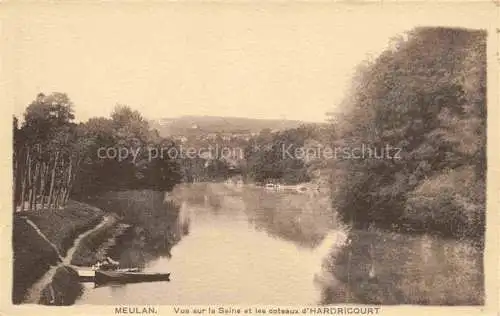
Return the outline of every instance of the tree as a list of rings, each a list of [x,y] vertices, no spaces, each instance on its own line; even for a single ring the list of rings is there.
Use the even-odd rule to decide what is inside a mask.
[[[272,134],[268,131],[261,132],[259,136],[245,149],[245,156],[247,160],[245,169],[248,177],[258,182],[275,181],[281,181],[288,184],[294,184],[309,181],[310,177],[307,172],[307,167],[305,161],[300,157],[295,155],[297,149],[303,148],[306,140],[314,137],[314,128],[305,126],[294,129],[291,129]]]
[[[401,150],[398,160],[394,158],[394,153],[389,153],[392,159],[349,159],[335,163],[334,175],[342,180],[335,182],[334,203],[344,221],[359,226],[364,226],[375,223],[381,227],[389,228],[394,225],[411,225],[413,229],[433,230],[452,235],[463,235],[463,229],[440,225],[436,219],[438,215],[453,220],[453,214],[459,212],[465,214],[473,212],[472,217],[481,219],[484,212],[485,157],[486,85],[486,36],[484,32],[449,28],[418,28],[398,39],[374,61],[360,66],[354,78],[351,90],[342,104],[344,110],[337,122],[334,145],[352,149],[363,145],[380,150],[388,144]],[[432,183],[446,182],[455,183],[455,194],[448,195],[440,186],[435,186],[436,200],[441,196],[443,200],[432,205],[418,200],[425,198],[423,186],[428,180]],[[473,177],[469,191],[458,194],[459,184],[446,179],[457,173],[448,170],[467,170],[470,165],[475,173],[466,173]],[[476,223],[465,220],[462,224],[477,227]]]
[[[83,162],[77,176],[78,185],[75,194],[83,197],[96,194],[103,191],[127,189],[144,188],[159,190],[169,190],[180,181],[180,168],[176,161],[166,156],[150,157],[149,149],[166,150],[175,145],[169,141],[160,137],[157,131],[150,128],[148,123],[139,112],[124,105],[117,105],[111,114],[111,118],[92,118],[80,126],[81,136],[81,145],[84,149]],[[117,151],[123,150],[128,152],[128,156],[119,158],[106,156],[106,150]],[[132,151],[138,155],[133,156]]]
[[[16,118],[14,122],[14,205],[19,206],[21,211],[26,208],[33,209],[48,207],[58,207],[67,201],[71,184],[76,160],[72,159],[75,152],[73,146],[76,137],[73,111],[73,104],[64,93],[53,93],[47,96],[41,93],[27,108],[24,115],[25,120],[21,128],[17,128],[18,122]]]
[[[35,142],[46,141],[52,137],[58,130],[72,122],[74,118],[73,104],[66,94],[57,92],[47,95],[40,93],[32,103],[27,108],[24,115],[24,127],[29,134],[31,139]]]

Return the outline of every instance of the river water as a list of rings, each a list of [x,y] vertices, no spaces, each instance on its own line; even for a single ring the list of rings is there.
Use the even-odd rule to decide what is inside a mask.
[[[170,257],[161,257],[148,261],[144,271],[171,273],[171,282],[163,282],[132,284],[94,288],[89,283],[85,287],[85,292],[76,304],[110,305],[129,304],[158,304],[162,305],[189,304],[318,304],[321,293],[322,261],[334,245],[342,243],[344,235],[336,226],[327,195],[318,193],[278,192],[258,187],[229,185],[224,183],[180,185],[164,196],[166,200],[172,200],[181,205],[178,221],[180,225],[187,225],[189,232],[172,248]]]

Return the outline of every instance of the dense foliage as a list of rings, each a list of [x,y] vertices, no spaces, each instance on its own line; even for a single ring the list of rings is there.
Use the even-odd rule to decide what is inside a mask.
[[[459,237],[479,237],[483,235],[485,215],[486,137],[486,32],[446,28],[418,28],[398,39],[374,61],[361,65],[354,76],[352,90],[342,105],[345,110],[336,126],[336,141],[334,145],[352,149],[364,146],[380,150],[392,146],[394,152],[384,158],[347,159],[335,162],[333,203],[345,222],[358,227],[365,227],[371,224],[379,227],[438,232],[445,235]],[[395,156],[397,147],[402,150]]]
[[[74,118],[73,111],[73,105],[67,95],[60,93],[54,93],[48,96],[40,93],[32,103],[25,110],[23,126],[19,127],[18,118],[14,118],[13,130],[14,140],[13,147],[14,199],[15,203],[22,211],[26,208],[32,209],[48,207],[57,207],[62,204],[66,203],[74,183],[75,169],[78,164],[81,148],[77,136],[77,125],[72,122]]]
[[[22,126],[15,117],[13,126],[14,138],[14,205],[22,209],[57,208],[65,204],[71,193],[74,197],[89,195],[99,192],[112,190],[144,188],[162,190],[169,190],[181,180],[180,168],[177,160],[166,155],[161,156],[155,153],[176,146],[173,142],[160,137],[157,132],[149,127],[149,123],[139,113],[126,106],[118,105],[109,118],[91,118],[86,123],[74,124],[73,104],[67,95],[60,93],[54,93],[49,95],[40,94],[26,109]]]
[[[249,145],[245,150],[245,166],[243,170],[244,175],[253,181],[260,183],[270,182],[274,183],[295,184],[306,182],[311,180],[311,174],[309,168],[314,158],[314,151],[308,152],[305,150],[310,141],[318,139],[320,134],[318,130],[317,126],[304,126],[297,128],[272,133],[268,130],[263,130],[258,136],[251,140]]]
[[[133,110],[126,106],[118,105],[109,118],[93,118],[81,125],[81,136],[85,141],[86,153],[78,179],[79,189],[84,193],[102,190],[131,189],[146,188],[162,190],[169,190],[180,181],[180,171],[178,163],[167,155],[161,156],[157,153],[175,146],[173,142],[158,136],[157,132],[149,127],[149,123],[143,118],[139,112]]]

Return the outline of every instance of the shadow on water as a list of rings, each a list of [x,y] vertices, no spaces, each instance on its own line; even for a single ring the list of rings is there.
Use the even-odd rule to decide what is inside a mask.
[[[122,217],[122,221],[130,225],[126,232],[118,238],[115,245],[110,249],[108,254],[112,257],[119,260],[122,268],[137,267],[144,268],[146,263],[159,257],[170,257],[172,247],[181,240],[182,236],[189,234],[189,219],[180,216],[180,205],[173,201],[166,200],[164,192],[144,190],[142,191],[127,191],[106,193],[95,200],[94,204],[109,212],[113,212]]]
[[[172,272],[172,282],[135,284],[111,289],[102,288],[85,292],[78,304],[267,304],[323,304],[346,303],[385,304],[470,305],[484,304],[484,291],[482,251],[465,241],[446,240],[425,235],[415,236],[377,231],[352,231],[347,234],[334,220],[328,196],[315,196],[286,192],[271,192],[251,186],[236,189],[221,183],[181,185],[168,194],[148,191],[134,191],[107,194],[98,201],[101,208],[118,213],[132,226],[112,250],[112,256],[120,261],[124,267],[144,266],[151,272]]]
[[[349,235],[350,243],[324,259],[324,269],[347,286],[347,292],[339,293],[336,282],[325,283],[322,292],[322,301],[326,304],[340,303],[391,304],[457,305],[484,305],[484,282],[482,252],[470,242],[445,239],[426,235],[408,235],[371,230],[369,231],[352,231]]]
[[[330,208],[330,204],[327,198],[319,198],[315,199],[296,193],[271,193],[259,191],[249,191],[244,197],[246,207],[245,210],[250,222],[259,230],[266,231],[269,235],[289,241],[301,247],[310,248],[318,247],[322,242],[330,230],[337,228],[335,224],[333,213]],[[249,201],[256,201],[252,203]]]
[[[172,272],[172,282],[128,285],[119,290],[98,289],[86,292],[79,304],[119,304],[124,302],[143,304],[301,304],[317,303],[320,297],[315,276],[320,270],[322,259],[329,253],[331,245],[339,240],[327,201],[328,197],[311,197],[306,195],[274,192],[267,192],[261,188],[247,187],[235,189],[220,183],[179,185],[166,195],[148,192],[116,193],[105,197],[108,207],[123,216],[126,221],[135,224],[119,242],[113,250],[113,256],[121,261],[123,266],[145,266],[148,272]]]
[[[295,192],[270,192],[256,187],[232,187],[219,183],[217,184],[199,184],[180,187],[171,194],[177,201],[181,200],[186,203],[186,208],[203,208],[210,212],[212,216],[224,216],[238,219],[247,222],[257,230],[262,231],[274,238],[282,239],[293,243],[297,246],[311,249],[318,246],[332,229],[338,229],[328,194],[313,197]]]

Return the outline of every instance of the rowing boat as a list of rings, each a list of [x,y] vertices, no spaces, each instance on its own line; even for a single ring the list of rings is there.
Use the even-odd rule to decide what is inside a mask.
[[[100,271],[95,271],[95,276],[94,281],[95,285],[100,285],[112,283],[117,283],[121,284],[128,283],[149,282],[162,281],[170,281],[170,273],[148,273],[140,272],[118,271]]]

